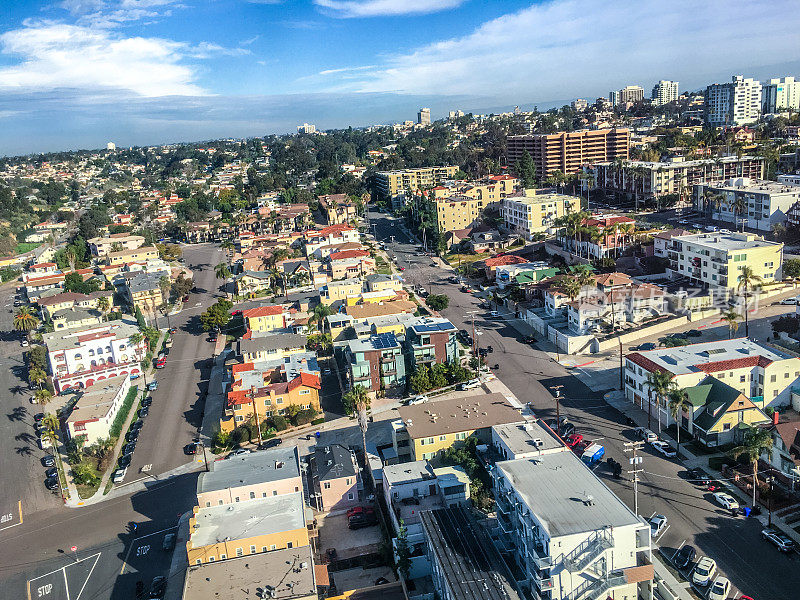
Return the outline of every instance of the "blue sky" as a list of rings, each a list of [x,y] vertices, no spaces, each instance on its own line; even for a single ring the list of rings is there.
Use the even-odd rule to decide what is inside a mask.
[[[799,17],[794,0],[673,0],[666,4],[661,0],[319,0],[16,0],[0,2],[0,154],[99,147],[111,140],[122,146],[282,133],[307,120],[322,128],[390,122],[412,118],[419,106],[431,106],[434,119],[455,108],[476,111],[514,106],[547,106],[579,97],[593,98],[630,83],[648,89],[660,78],[679,80],[683,91],[726,79],[736,72],[760,78],[800,74]]]

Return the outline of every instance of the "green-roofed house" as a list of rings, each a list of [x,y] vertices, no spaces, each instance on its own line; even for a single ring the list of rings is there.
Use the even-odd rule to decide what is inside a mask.
[[[684,388],[692,408],[691,414],[684,413],[682,420],[683,426],[698,440],[707,446],[712,447],[740,441],[745,429],[770,424],[772,420],[744,394],[716,378],[709,375],[696,386]]]
[[[560,272],[559,268],[552,267],[550,268],[546,268],[521,272],[516,274],[513,278],[518,285],[522,285],[536,283],[541,280],[546,278],[555,276]]]

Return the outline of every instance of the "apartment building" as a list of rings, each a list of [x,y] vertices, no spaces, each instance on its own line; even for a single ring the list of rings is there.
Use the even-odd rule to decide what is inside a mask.
[[[644,100],[644,90],[641,86],[630,85],[623,88],[609,93],[609,99],[614,107],[621,105],[625,106]]]
[[[459,344],[456,338],[457,328],[448,320],[444,318],[420,317],[406,324],[406,347],[410,365],[413,370],[421,365],[429,364],[448,363],[457,361],[459,357]]]
[[[144,356],[146,342],[143,340],[136,344],[131,344],[128,339],[139,331],[134,320],[113,320],[101,324],[67,330],[42,335],[47,348],[49,366],[57,393],[69,388],[84,388],[114,376],[141,374],[140,362]]]
[[[707,123],[714,126],[734,126],[750,124],[757,122],[761,114],[762,98],[762,86],[759,81],[736,74],[729,83],[719,84],[714,84],[707,86],[705,96],[705,118]]]
[[[542,181],[556,171],[566,174],[579,173],[583,166],[619,158],[627,161],[629,157],[630,131],[625,128],[589,130],[548,134],[537,134],[508,136],[507,144],[509,165],[515,165],[526,151],[531,157],[536,168],[536,178]]]
[[[800,81],[796,81],[794,77],[785,77],[783,78],[772,78],[767,82],[762,84],[762,113],[775,113],[785,110],[800,111]]]
[[[625,363],[625,398],[647,411],[649,402],[651,415],[657,416],[659,410],[647,382],[648,374],[659,371],[670,373],[673,381],[679,388],[686,389],[699,385],[708,375],[712,376],[733,388],[742,394],[761,410],[771,407],[788,406],[791,402],[792,388],[797,385],[800,377],[800,358],[791,356],[778,348],[743,338],[736,338],[672,348],[664,348],[648,351],[628,353]],[[667,424],[673,422],[666,407],[661,406],[661,421]]]
[[[227,505],[243,501],[301,492],[303,488],[303,481],[297,445],[284,448],[275,448],[229,458],[223,461],[214,461],[210,463],[210,471],[199,473],[197,485],[197,506],[208,508],[212,506]]]
[[[679,82],[666,80],[661,80],[653,87],[651,96],[653,105],[658,106],[677,101],[679,96]]]
[[[572,452],[553,452],[537,456],[534,460],[522,459],[497,462],[493,471],[499,530],[498,549],[511,554],[521,574],[516,576],[522,588],[534,597],[556,600],[590,600],[609,597],[618,598],[650,597],[648,590],[653,580],[653,566],[650,562],[651,540],[649,525],[634,513]]]
[[[135,250],[145,245],[145,238],[142,236],[124,233],[119,234],[115,234],[105,237],[97,237],[89,239],[87,243],[92,256],[99,257],[103,257],[120,250]]]
[[[348,297],[353,297],[358,296],[362,293],[364,284],[362,279],[358,278],[350,278],[342,280],[336,281],[331,281],[319,288],[320,302],[326,305],[330,305],[338,301],[342,302],[346,301]]]
[[[533,418],[528,418],[519,422],[496,425],[491,428],[491,446],[501,460],[533,459],[546,453],[570,451],[560,437],[549,427],[540,420]]]
[[[246,323],[248,329],[254,333],[269,333],[286,327],[286,321],[284,313],[284,307],[280,305],[265,305],[242,311],[242,316]]]
[[[687,161],[682,157],[675,157],[667,161],[656,162],[636,161],[621,163],[601,162],[594,165],[596,187],[606,193],[641,200],[650,200],[670,194],[679,194],[691,191],[694,185],[737,178],[763,179],[765,174],[765,161],[764,157],[742,156],[729,156],[719,158]]]
[[[399,275],[391,275],[387,274],[373,273],[365,277],[365,283],[367,291],[372,292],[381,292],[389,290],[394,292],[398,292],[402,290],[403,281]]]
[[[384,389],[395,388],[402,388],[405,384],[406,379],[405,358],[402,344],[393,333],[375,334],[364,340],[348,340],[343,349],[343,359],[347,369],[347,376],[349,387],[361,385],[371,392],[377,392]]]
[[[161,285],[162,278],[170,279],[170,273],[168,269],[164,271],[148,272],[141,271],[135,273],[130,279],[126,278],[124,288],[126,300],[133,310],[137,308],[145,315],[150,316],[155,315],[158,310],[165,304],[165,300]]]
[[[483,210],[483,201],[463,195],[454,195],[452,196],[444,196],[436,198],[437,223],[440,231],[452,231],[472,227],[479,224]]]
[[[317,446],[312,456],[311,465],[313,480],[314,494],[316,498],[317,510],[328,512],[336,510],[343,510],[358,504],[359,500],[360,477],[355,454],[352,450],[340,444],[332,444],[325,446]]]
[[[331,194],[317,196],[321,211],[326,215],[328,225],[343,224],[348,223],[357,218],[357,209],[356,205],[347,194]]]
[[[430,108],[420,108],[417,114],[417,124],[422,125],[430,125],[431,121],[431,115]]]
[[[375,188],[378,195],[383,199],[390,200],[407,191],[415,191],[436,186],[449,179],[453,178],[459,170],[458,166],[436,166],[390,171],[383,171],[375,173]]]
[[[330,252],[323,253],[321,249],[326,246],[331,246],[335,245],[360,241],[358,230],[350,225],[344,224],[331,225],[320,230],[312,230],[308,231],[304,234],[305,240],[305,251],[307,257],[320,259],[326,257]]]
[[[665,314],[666,310],[665,302],[666,294],[659,286],[647,283],[636,284],[629,281],[618,283],[614,282],[599,286],[565,305],[569,330],[576,335],[585,335],[615,326],[631,326]]]
[[[693,193],[695,208],[701,212],[710,213],[712,219],[732,223],[735,229],[743,225],[748,228],[771,232],[773,225],[785,223],[790,209],[794,203],[800,201],[800,186],[765,180],[754,180],[744,177],[720,182],[715,182],[695,185]],[[740,201],[744,202],[746,210],[740,214],[736,208]]]
[[[284,332],[271,332],[260,335],[252,336],[248,339],[240,339],[238,345],[238,353],[245,363],[286,358],[292,355],[300,354],[305,352],[307,336],[300,334]]]
[[[329,257],[328,268],[330,279],[337,280],[347,278],[364,277],[375,272],[376,267],[376,263],[375,259],[371,257],[369,251],[365,250],[342,250],[344,251],[332,252]]]
[[[667,272],[674,279],[687,278],[689,285],[705,286],[712,288],[725,288],[732,292],[739,287],[739,276],[744,267],[751,267],[754,274],[760,277],[765,284],[782,280],[783,243],[767,241],[755,234],[734,232],[728,233],[713,232],[672,237],[667,244],[667,257],[670,262]]]
[[[121,265],[125,263],[136,262],[144,262],[151,260],[159,259],[159,252],[155,246],[143,246],[133,249],[117,251],[112,251],[104,255],[109,265]]]
[[[81,395],[78,401],[73,407],[65,422],[66,429],[71,440],[82,437],[87,447],[99,441],[104,440],[110,437],[111,427],[130,390],[131,385],[129,375],[118,375],[99,382]]]
[[[579,197],[564,194],[552,193],[539,193],[533,189],[526,189],[523,195],[516,195],[508,197],[502,200],[500,213],[505,224],[511,231],[524,237],[527,241],[531,241],[534,234],[546,231],[554,226],[555,219],[580,209],[581,201]]]
[[[86,310],[98,309],[100,297],[105,298],[109,300],[109,307],[111,307],[114,294],[113,290],[102,290],[88,294],[84,294],[72,292],[64,292],[45,298],[38,298],[37,303],[44,319],[51,319],[54,313],[65,309],[78,308]]]
[[[581,222],[585,228],[595,228],[601,237],[593,239],[587,236],[580,236],[576,239],[565,235],[564,230],[560,232],[559,238],[565,247],[571,248],[574,253],[580,256],[589,256],[600,259],[609,256],[619,256],[635,239],[635,220],[621,215],[613,215],[601,216],[589,216]]]
[[[193,515],[189,520],[189,537],[186,544],[189,565],[197,565],[279,550],[298,548],[309,545],[310,541],[302,492],[242,500],[235,503],[193,508]]]
[[[399,462],[422,460],[435,460],[444,451],[463,442],[468,438],[474,436],[484,443],[491,443],[491,428],[496,425],[519,422],[521,418],[520,408],[513,407],[501,393],[494,393],[452,398],[431,403],[425,403],[399,407],[399,420],[392,421],[392,443]]]

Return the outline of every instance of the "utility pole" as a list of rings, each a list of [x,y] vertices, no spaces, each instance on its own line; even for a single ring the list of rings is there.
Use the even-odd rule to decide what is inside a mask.
[[[632,466],[633,470],[627,472],[632,475],[634,491],[634,511],[637,516],[639,515],[638,506],[638,475],[643,472],[643,469],[636,468],[642,464],[642,457],[637,455],[637,453],[644,445],[644,441],[637,441],[633,442],[624,443],[624,452],[632,452],[632,456],[629,460],[629,464]]]
[[[260,424],[257,408],[255,396],[255,388],[251,387],[249,394],[252,404],[254,413],[255,423],[258,435],[259,447],[261,447],[262,441],[261,429]]]
[[[553,386],[550,386],[550,389],[554,391],[555,395],[556,413],[556,433],[557,435],[561,425],[560,416],[560,396],[561,390],[565,387],[562,385],[557,385]]]

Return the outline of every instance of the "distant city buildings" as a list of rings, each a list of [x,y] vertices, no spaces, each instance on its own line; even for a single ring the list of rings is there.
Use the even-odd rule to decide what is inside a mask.
[[[762,109],[763,113],[773,113],[788,109],[796,111],[800,109],[800,81],[795,81],[794,77],[772,78],[762,85]]]
[[[106,149],[109,150],[115,150],[116,148],[116,147],[115,143],[111,142],[108,142],[106,146]]]
[[[740,75],[735,75],[729,83],[709,85],[706,89],[705,102],[705,117],[707,124],[715,126],[733,126],[749,124],[756,122],[761,114],[762,97],[762,87],[761,83],[751,78],[745,78]]]
[[[571,103],[572,108],[577,112],[581,112],[585,110],[588,106],[588,102],[582,98],[578,98]]]
[[[298,133],[309,134],[316,133],[317,130],[315,125],[311,124],[305,123],[296,127],[298,132]]]
[[[621,90],[609,92],[609,99],[613,106],[632,104],[644,100],[644,89],[639,86],[627,86]]]
[[[430,108],[420,108],[417,114],[417,123],[421,125],[430,125],[431,121]]]
[[[658,106],[677,101],[679,96],[679,82],[666,80],[661,80],[653,87],[651,96],[653,105]]]

